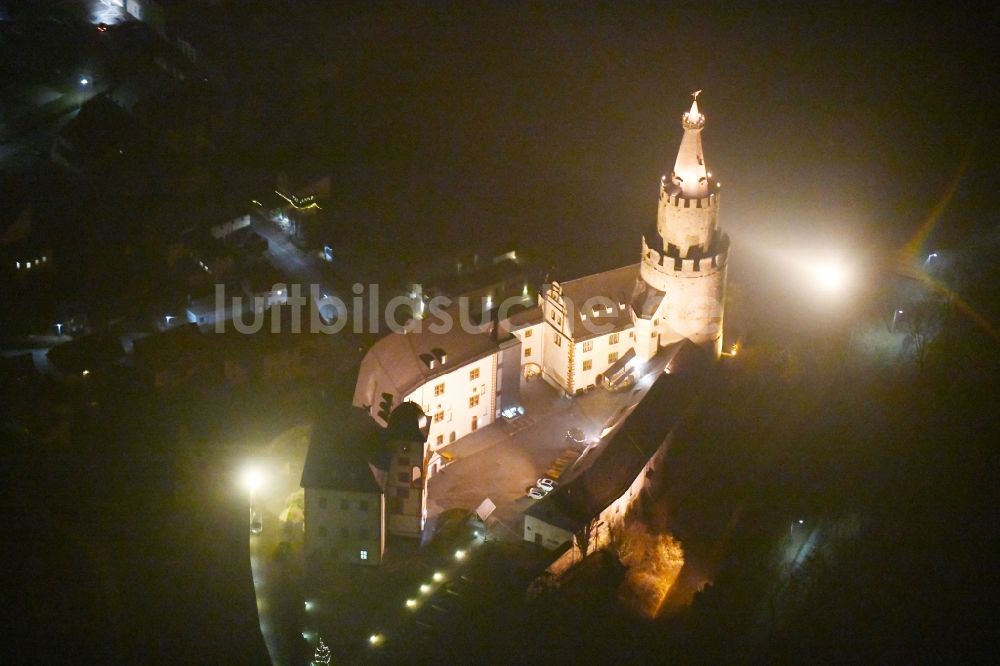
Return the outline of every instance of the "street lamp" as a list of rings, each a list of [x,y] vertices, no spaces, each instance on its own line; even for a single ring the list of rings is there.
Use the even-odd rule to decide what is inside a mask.
[[[90,84],[90,80],[88,77],[84,76],[79,81],[80,85],[85,87],[89,85]]]
[[[61,332],[64,325],[60,323],[56,323],[55,326],[57,330],[57,336],[61,336]]]
[[[898,309],[894,312],[891,329],[894,333],[895,331],[898,316],[905,314],[902,309]]]
[[[249,501],[251,528],[251,531],[254,535],[260,533],[262,527],[261,522],[257,517],[254,506],[255,496],[257,491],[262,485],[263,479],[258,469],[254,468],[248,468],[244,473],[243,479],[244,485],[248,492],[249,496]]]

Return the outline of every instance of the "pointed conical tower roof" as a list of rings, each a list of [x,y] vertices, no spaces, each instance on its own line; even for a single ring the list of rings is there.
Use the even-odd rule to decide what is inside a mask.
[[[697,100],[700,90],[693,93],[694,98],[690,110],[682,115],[682,125],[684,133],[677,155],[671,180],[684,198],[703,198],[708,196],[709,190],[707,171],[703,154],[701,137],[700,132],[705,127],[706,117],[699,111]]]

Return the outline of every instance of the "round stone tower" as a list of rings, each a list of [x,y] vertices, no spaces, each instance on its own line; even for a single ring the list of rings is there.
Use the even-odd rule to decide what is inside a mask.
[[[671,176],[661,178],[655,231],[644,233],[639,277],[633,296],[632,306],[636,338],[636,354],[645,359],[651,358],[660,347],[686,338],[712,349],[717,356],[721,353],[724,294],[729,245],[729,239],[718,227],[720,183],[714,180],[706,165],[702,147],[701,133],[706,123],[706,117],[699,111],[696,92],[690,110],[682,115],[681,121],[684,132]]]

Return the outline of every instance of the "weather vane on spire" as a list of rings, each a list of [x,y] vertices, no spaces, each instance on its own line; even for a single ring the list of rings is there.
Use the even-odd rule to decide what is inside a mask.
[[[699,130],[703,128],[705,124],[705,116],[698,110],[697,97],[703,91],[699,89],[691,93],[693,98],[692,104],[689,111],[682,114],[682,125],[685,130]]]

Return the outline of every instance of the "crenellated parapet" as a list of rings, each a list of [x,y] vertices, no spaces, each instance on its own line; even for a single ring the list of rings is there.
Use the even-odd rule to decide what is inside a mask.
[[[669,246],[666,252],[661,252],[648,246],[644,237],[642,241],[642,265],[639,273],[651,286],[666,292],[664,278],[669,277],[696,277],[700,274],[711,273],[724,267],[729,259],[729,236],[722,234],[718,239],[711,251],[699,256],[689,257],[681,257],[675,246]]]
[[[668,192],[666,188],[661,188],[660,197],[660,206],[671,206],[677,208],[686,208],[707,209],[716,207],[718,200],[718,192],[711,192],[707,197],[697,198],[689,198],[684,196],[678,192],[672,193]]]

